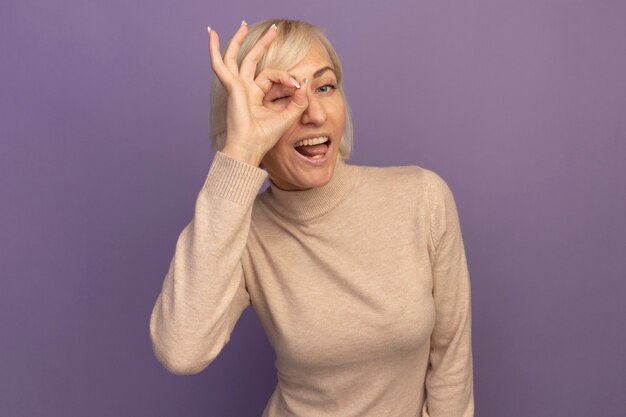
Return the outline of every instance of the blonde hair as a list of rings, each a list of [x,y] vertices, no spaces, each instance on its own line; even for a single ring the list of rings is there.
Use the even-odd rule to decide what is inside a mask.
[[[249,26],[248,33],[242,44],[238,54],[237,61],[239,65],[249,51],[273,23],[278,27],[277,37],[273,40],[265,54],[257,65],[255,76],[266,67],[270,67],[282,70],[287,70],[294,66],[304,58],[314,41],[318,41],[328,53],[337,77],[338,89],[344,99],[346,113],[343,132],[339,150],[341,157],[345,160],[349,159],[352,149],[353,135],[352,122],[349,108],[342,85],[343,72],[340,60],[336,52],[324,34],[322,29],[307,22],[298,20],[278,19],[272,19],[259,22]],[[209,117],[212,142],[214,150],[220,150],[224,147],[226,135],[226,118],[227,96],[226,92],[218,78],[214,77],[212,87],[211,107]],[[222,54],[227,49],[226,45]]]

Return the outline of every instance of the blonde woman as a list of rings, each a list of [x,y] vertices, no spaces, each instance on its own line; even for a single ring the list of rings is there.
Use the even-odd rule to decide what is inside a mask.
[[[217,33],[209,29],[209,48],[214,79],[211,119],[212,136],[217,151],[196,201],[193,219],[180,234],[164,283],[151,315],[150,332],[156,358],[171,372],[182,375],[201,372],[221,352],[243,310],[252,304],[276,353],[277,385],[263,412],[263,417],[310,416],[471,417],[474,409],[471,337],[470,283],[457,211],[451,190],[440,176],[419,166],[378,168],[347,164],[353,140],[350,117],[342,85],[341,61],[321,30],[307,22],[288,20],[268,20],[249,27],[244,21],[221,55]],[[258,193],[267,178],[270,187]]]

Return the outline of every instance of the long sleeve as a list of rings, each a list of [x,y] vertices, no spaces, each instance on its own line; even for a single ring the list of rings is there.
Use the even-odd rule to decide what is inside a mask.
[[[267,175],[266,171],[236,160],[217,151],[203,186],[196,199],[193,219],[181,232],[160,293],[153,308],[150,319],[150,335],[155,355],[161,364],[172,373],[183,375],[198,373],[211,363],[228,341],[235,324],[251,300],[246,288],[241,259],[248,238],[253,202]]]
[[[436,318],[431,340],[430,363],[426,376],[426,400],[423,407],[423,417],[473,417],[474,411],[472,347],[471,342],[471,304],[469,275],[457,209],[452,192],[443,179],[431,171],[433,179],[431,190],[431,231],[435,252],[432,268],[433,275],[433,292]]]

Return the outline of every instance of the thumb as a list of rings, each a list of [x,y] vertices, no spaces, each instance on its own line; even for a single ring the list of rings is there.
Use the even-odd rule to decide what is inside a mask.
[[[296,89],[287,107],[282,111],[284,119],[289,122],[295,122],[296,119],[300,117],[303,112],[307,109],[308,105],[308,97],[307,93],[308,89],[308,79],[305,78],[304,82],[301,87]]]

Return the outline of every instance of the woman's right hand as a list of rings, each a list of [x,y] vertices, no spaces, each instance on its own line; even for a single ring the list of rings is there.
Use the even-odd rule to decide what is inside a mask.
[[[249,30],[244,21],[233,37],[222,59],[220,51],[218,34],[213,30],[208,30],[211,66],[227,93],[226,141],[222,152],[236,159],[258,166],[266,153],[274,146],[289,127],[293,125],[308,106],[306,79],[302,85],[285,71],[268,68],[263,70],[254,78],[257,65],[276,35],[277,28],[274,24],[250,50],[238,66],[237,57],[242,43]],[[295,90],[288,105],[280,110],[271,109],[263,105],[264,96],[271,90],[275,83]]]

